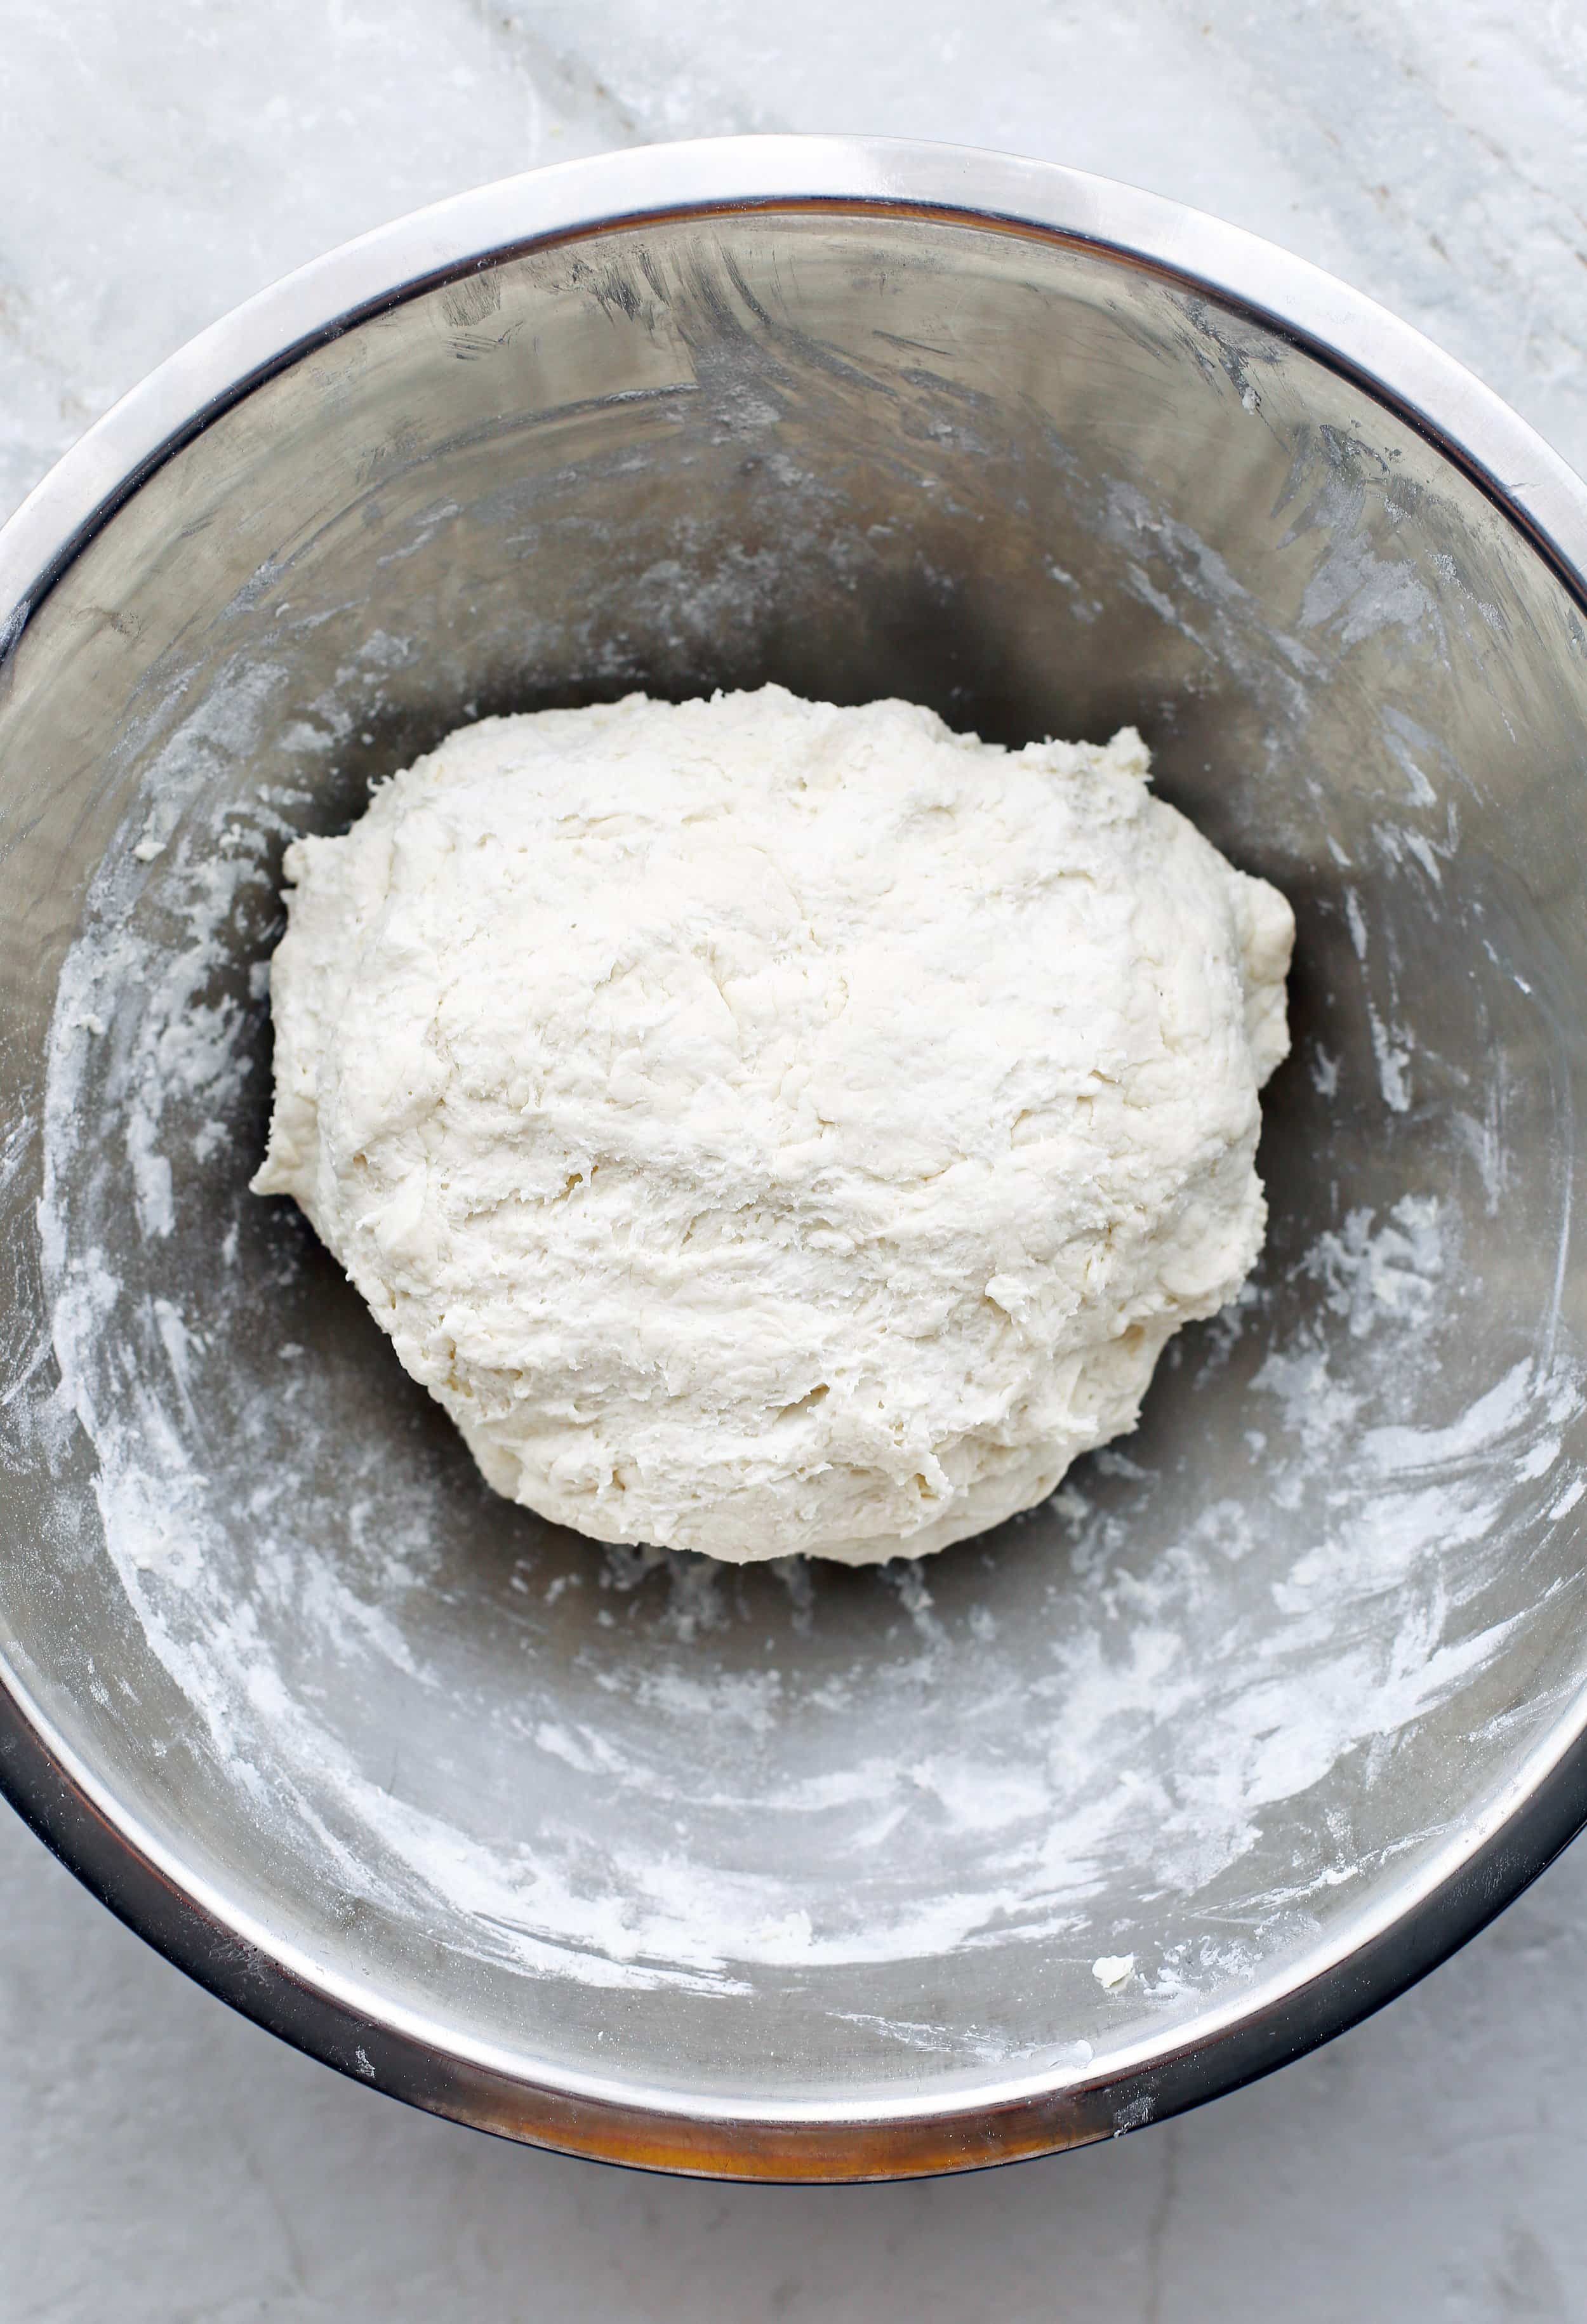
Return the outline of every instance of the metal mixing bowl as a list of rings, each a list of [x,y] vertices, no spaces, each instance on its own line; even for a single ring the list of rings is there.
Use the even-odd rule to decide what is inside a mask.
[[[630,152],[488,188],[366,237],[264,294],[175,357],[88,436],[0,536],[0,775],[6,1267],[0,1781],[69,1863],[134,1927],[251,2016],[355,2076],[468,2123],[585,2153],[731,2176],[848,2179],[982,2164],[1090,2140],[1179,2109],[1299,2052],[1398,1990],[1514,1895],[1587,1814],[1582,1265],[1570,1229],[1587,939],[1582,886],[1584,493],[1515,417],[1407,328],[1304,263],[1168,203],[1052,168],[937,148],[772,138]],[[1267,1101],[1270,1243],[1247,1300],[1165,1361],[1139,1432],[1030,1517],[919,1568],[715,1571],[700,1560],[603,1552],[493,1498],[291,1207],[248,1196],[269,1099],[266,958],[285,838],[346,825],[377,779],[475,714],[771,680],[843,701],[898,693],[997,740],[1145,731],[1162,792],[1296,906],[1296,1052]]]

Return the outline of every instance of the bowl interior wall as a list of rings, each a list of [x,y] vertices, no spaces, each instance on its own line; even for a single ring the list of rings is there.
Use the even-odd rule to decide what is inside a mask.
[[[665,222],[506,259],[364,322],[259,386],[153,474],[78,558],[27,628],[0,706],[0,960],[13,1127],[4,1224],[16,1284],[0,1634],[22,1683],[123,1810],[272,1938],[438,2027],[539,2069],[780,2099],[1103,2066],[1376,1908],[1509,1780],[1578,1697],[1583,1676],[1582,1269],[1569,1233],[1585,944],[1580,891],[1582,630],[1545,564],[1437,447],[1314,356],[1212,301],[1060,240],[900,216],[748,214]],[[247,1195],[269,1106],[266,958],[286,838],[346,827],[375,781],[475,715],[772,681],[843,702],[900,694],[1001,742],[1142,728],[1163,794],[1296,904],[1295,1053],[1270,1089],[1262,1152],[1272,1229],[1254,1290],[1233,1317],[1189,1333],[1158,1373],[1140,1432],[1034,1516],[917,1569],[743,1571],[602,1551],[495,1500],[292,1210]],[[1137,1977],[1107,1993],[1091,1966],[1131,1952]]]

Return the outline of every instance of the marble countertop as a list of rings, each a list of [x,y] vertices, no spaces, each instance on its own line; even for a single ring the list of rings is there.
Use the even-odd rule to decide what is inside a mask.
[[[1587,1846],[1578,1848],[1463,1953],[1389,2010],[1311,2059],[1196,2116],[1056,2161],[933,2185],[830,2190],[747,2190],[659,2181],[520,2151],[401,2109],[281,2047],[182,1978],[116,1923],[0,1809],[0,2324],[419,2324],[419,2319],[915,2324],[985,2318],[1116,2324],[1564,2324],[1587,2313]],[[0,515],[98,412],[183,338],[272,277],[346,236],[448,191],[541,162],[656,138],[789,127],[949,138],[1066,161],[1197,204],[1301,252],[1397,309],[1476,370],[1581,467],[1587,459],[1587,14],[1552,0],[1525,13],[1498,0],[789,0],[772,11],[708,0],[7,0],[0,44]]]

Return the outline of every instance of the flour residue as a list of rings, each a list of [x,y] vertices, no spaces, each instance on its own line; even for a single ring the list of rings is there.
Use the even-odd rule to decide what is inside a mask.
[[[1373,1858],[1325,1806],[1330,1784],[1369,1784],[1387,1749],[1482,1673],[1518,1618],[1490,1618],[1484,1595],[1518,1525],[1563,1521],[1585,1489],[1562,1452],[1560,1427],[1581,1397],[1573,1357],[1527,1351],[1498,1361],[1474,1394],[1443,1391],[1439,1351],[1462,1333],[1481,1259],[1447,1194],[1409,1185],[1385,1207],[1347,1206],[1199,1338],[1164,1393],[1217,1417],[1220,1472],[1195,1466],[1196,1426],[1130,1441],[1077,1470],[1051,1505],[931,1572],[901,1563],[837,1591],[828,1570],[791,1561],[751,1595],[705,1560],[597,1549],[456,1500],[459,1478],[378,1432],[389,1353],[374,1342],[361,1404],[318,1333],[316,1301],[354,1296],[323,1279],[306,1297],[306,1244],[282,1214],[246,1204],[266,1081],[262,963],[275,928],[274,864],[308,796],[282,780],[235,806],[187,806],[196,759],[245,757],[272,684],[266,670],[169,745],[127,835],[160,838],[112,854],[61,982],[51,1060],[43,1235],[64,1395],[97,1450],[104,1535],[136,1617],[239,1790],[370,1909],[420,1918],[455,1949],[602,1987],[748,1992],[756,1969],[805,1971],[1055,1945],[1104,2008],[1181,2008],[1300,1940]],[[443,1567],[447,1589],[526,1611],[505,1661],[443,1637],[429,1616]],[[421,1736],[423,1755],[482,1756],[474,1820],[432,1764],[376,1760],[360,1693],[383,1705],[378,1734]],[[932,2026],[927,2047],[983,2057],[985,2037]],[[1260,1869],[1273,1818],[1291,1832],[1282,1879]],[[1481,1181],[1503,1185],[1502,1120],[1491,1118]],[[466,1561],[459,1538],[491,1525],[490,1565]],[[1333,1102],[1338,1067],[1317,1051],[1312,1082]],[[1176,1935],[1150,1898],[1183,1898]],[[1054,2039],[1079,2071],[1073,2026]]]

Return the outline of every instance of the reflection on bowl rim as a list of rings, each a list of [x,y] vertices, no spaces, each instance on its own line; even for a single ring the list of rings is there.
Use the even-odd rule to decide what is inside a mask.
[[[514,2057],[429,2023],[289,1946],[187,1869],[97,1778],[33,1702],[21,1673],[0,1657],[0,1789],[86,1885],[140,1933],[209,1989],[309,2053],[414,2104],[503,2135],[606,2160],[731,2178],[817,2181],[921,2175],[1031,2156],[1130,2129],[1237,2087],[1355,2024],[1447,1956],[1515,1896],[1587,1821],[1587,1738],[1573,1711],[1401,1890],[1342,1918],[1328,1943],[1172,2032],[1112,2052],[1104,2076],[1073,2068],[980,2082],[956,2105],[942,2086],[853,2102],[755,2103],[558,2070],[531,2083]],[[636,149],[538,171],[457,197],[345,244],[255,297],[171,357],[88,432],[0,530],[0,666],[52,584],[143,482],[220,412],[281,370],[368,317],[515,254],[669,217],[767,209],[926,218],[1088,248],[1276,328],[1410,425],[1481,489],[1581,604],[1587,602],[1587,488],[1518,416],[1453,360],[1361,294],[1263,240],[1158,197],[1060,167],[939,144],[775,135]]]

